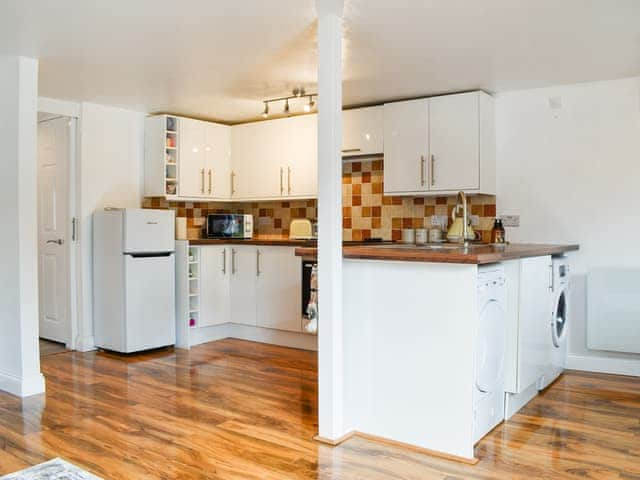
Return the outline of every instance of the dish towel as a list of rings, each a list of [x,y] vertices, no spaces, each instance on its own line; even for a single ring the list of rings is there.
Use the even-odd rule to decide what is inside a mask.
[[[318,328],[318,298],[317,265],[313,265],[310,277],[310,298],[306,310],[306,321],[304,327],[305,333],[317,334]]]

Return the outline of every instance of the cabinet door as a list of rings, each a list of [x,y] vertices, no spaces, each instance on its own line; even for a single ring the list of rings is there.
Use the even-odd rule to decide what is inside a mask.
[[[449,95],[431,98],[429,106],[430,156],[430,178],[431,190],[436,191],[480,189],[479,126],[479,96],[477,92],[463,94]]]
[[[233,126],[231,135],[234,179],[234,191],[231,198],[244,199],[275,199],[281,197],[280,167],[284,165],[282,155],[287,140],[277,126],[277,120]]]
[[[207,326],[216,325],[229,322],[230,308],[229,272],[227,266],[229,253],[227,247],[217,246],[202,246],[200,249],[200,311],[199,326]]]
[[[409,101],[384,104],[384,190],[386,194],[420,192],[428,192],[427,163],[429,152],[428,129],[429,117],[429,104],[427,99]]]
[[[301,275],[302,263],[300,257],[295,257],[294,248],[288,247],[258,247],[259,263],[257,313],[257,326],[298,332],[302,332],[301,297]]]
[[[551,281],[552,264],[550,256],[523,258],[520,265],[520,293],[518,347],[518,368],[517,391],[522,391],[537,381],[545,372],[551,361],[551,302]]]
[[[234,323],[250,325],[256,326],[257,292],[257,250],[255,247],[239,246],[235,246],[231,248],[231,277],[230,281],[231,301],[231,308],[230,321]]]
[[[317,115],[305,115],[286,119],[288,122],[283,122],[279,131],[279,135],[284,146],[284,179],[284,196],[300,198],[312,198],[317,196]]]
[[[383,117],[384,107],[380,106],[347,110],[343,112],[343,138],[342,155],[345,157],[351,156],[383,154],[383,126],[384,122]]]
[[[223,125],[212,123],[205,123],[205,145],[204,150],[205,154],[205,195],[210,198],[217,199],[230,199],[230,184],[231,160],[230,127]]]
[[[179,146],[180,150],[179,159],[179,195],[182,197],[202,197],[205,193],[205,154],[204,150],[205,142],[205,122],[184,118],[180,118],[180,137]]]

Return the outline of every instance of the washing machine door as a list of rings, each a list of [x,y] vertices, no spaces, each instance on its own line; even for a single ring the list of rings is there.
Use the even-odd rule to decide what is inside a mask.
[[[565,340],[567,332],[568,308],[568,300],[567,296],[568,292],[565,286],[560,291],[556,298],[552,320],[552,338],[554,347],[558,348]]]
[[[503,388],[505,360],[506,336],[506,317],[503,308],[497,300],[490,300],[481,308],[475,359],[475,379],[476,387],[479,391],[487,393]]]

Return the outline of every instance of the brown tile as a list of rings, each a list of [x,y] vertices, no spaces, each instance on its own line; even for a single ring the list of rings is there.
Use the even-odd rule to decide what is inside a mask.
[[[282,219],[278,218],[274,218],[273,225],[274,228],[282,228]]]
[[[343,207],[343,217],[351,217],[352,215],[352,211],[351,207]]]
[[[397,217],[393,217],[392,220],[392,228],[394,229],[398,229],[402,228],[402,218]]]
[[[436,204],[439,205],[446,205],[447,203],[447,197],[437,197],[436,200]]]
[[[389,196],[384,196],[383,194],[382,199],[382,205],[393,205],[393,197]]]
[[[412,228],[413,228],[413,219],[411,218],[403,218],[402,221],[402,228],[407,228],[405,229]]]
[[[491,217],[495,217],[496,215],[496,205],[484,205],[484,215],[482,216]]]
[[[362,200],[360,195],[353,195],[352,198],[352,205],[355,206],[359,206],[362,204]]]
[[[360,184],[353,184],[352,187],[352,194],[355,195],[360,195],[362,191],[362,185]]]
[[[260,208],[259,211],[259,217],[265,217],[267,216],[266,209],[264,208]]]
[[[371,183],[371,172],[363,172],[362,175],[362,183]]]
[[[316,201],[315,199],[311,199],[306,201],[306,205],[308,208],[311,207],[316,207]]]
[[[420,217],[414,217],[413,220],[413,228],[424,228],[424,218]]]
[[[379,171],[383,169],[383,161],[381,160],[376,160],[372,162],[372,170],[375,171]]]
[[[363,230],[362,231],[362,240],[366,240],[370,238],[371,238],[371,230],[367,229]]]
[[[401,230],[394,229],[393,231],[392,229],[392,238],[391,236],[392,241],[397,241],[401,240],[402,236]]]
[[[351,164],[352,172],[361,172],[362,168],[362,164],[359,162],[354,162],[352,163]]]
[[[192,208],[187,208],[186,211],[186,217],[189,218],[193,218],[194,209]]]
[[[281,204],[281,208],[289,208],[290,206],[290,202],[282,202]]]
[[[362,216],[366,218],[371,217],[372,215],[372,208],[368,206],[363,206],[362,211]]]
[[[352,219],[349,217],[344,217],[343,220],[343,228],[349,229],[352,228]]]
[[[362,231],[363,230],[352,230],[352,240],[355,241],[361,241],[363,240]]]
[[[381,206],[373,206],[372,209],[372,216],[375,217],[381,217],[382,215],[382,210]]]
[[[435,206],[433,205],[426,205],[424,208],[424,214],[427,218],[428,217],[435,215]]]
[[[382,225],[382,219],[379,217],[373,217],[372,220],[372,229],[380,229]]]
[[[471,208],[471,214],[474,215],[482,216],[484,212],[484,210],[483,205],[472,205]]]
[[[423,197],[417,197],[413,199],[413,204],[416,205],[424,205],[425,201]]]
[[[402,205],[403,203],[403,197],[393,196],[392,199],[393,205]]]
[[[383,192],[383,184],[381,183],[372,183],[372,193],[375,194],[382,194]]]
[[[184,208],[178,208],[177,213],[176,211],[176,216],[179,217],[185,217],[186,215],[186,209]]]

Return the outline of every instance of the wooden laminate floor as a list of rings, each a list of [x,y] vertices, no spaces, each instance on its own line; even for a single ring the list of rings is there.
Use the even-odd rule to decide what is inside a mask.
[[[61,343],[55,342],[40,338],[39,340],[40,356],[42,357],[55,354],[61,353],[67,351],[65,345]]]
[[[316,357],[314,353],[234,340],[224,340],[191,349],[159,352],[133,357],[119,357],[102,353],[67,353],[43,357],[42,367],[47,380],[47,395],[20,400],[0,393],[0,476],[58,455],[107,479],[290,479],[544,479],[640,479],[640,378],[569,372],[510,421],[497,428],[476,447],[480,462],[471,467],[354,437],[335,449],[312,441],[317,421]]]

